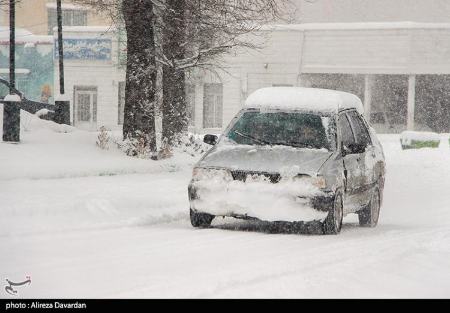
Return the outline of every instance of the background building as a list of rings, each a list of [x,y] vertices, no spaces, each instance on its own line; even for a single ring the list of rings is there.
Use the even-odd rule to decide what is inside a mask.
[[[20,28],[16,28],[16,88],[23,92],[29,100],[30,99],[45,102],[53,102],[54,98],[53,87],[54,78],[53,67],[53,50],[54,40],[53,36],[39,35],[35,35],[24,29]],[[9,27],[0,27],[0,77],[9,81]],[[7,86],[0,84],[0,97],[3,97],[10,92]]]
[[[56,1],[46,0],[23,0],[16,3],[16,87],[30,99],[52,103],[54,99],[54,68],[55,50],[54,29],[57,25]],[[63,1],[62,5],[63,25],[67,26],[111,25],[110,20],[98,13],[79,5],[75,5],[69,1]],[[9,80],[9,12],[7,7],[0,11],[0,77]],[[1,97],[6,91],[6,86],[0,85]]]
[[[36,35],[53,35],[53,28],[57,26],[56,11],[56,0],[25,0],[16,3],[16,27],[23,28]],[[70,0],[62,0],[63,26],[74,26],[107,25],[111,24],[108,18],[94,11],[88,9],[87,7],[73,4]],[[8,10],[0,10],[0,26],[9,26],[9,14]]]
[[[450,22],[450,1],[446,0],[295,0],[298,8],[297,17],[297,22],[302,23],[339,23],[362,22],[395,22],[404,21],[427,22],[435,23]]]
[[[367,117],[379,132],[398,132],[405,129],[428,130],[450,132],[450,22],[450,2],[445,0],[298,0],[297,22],[291,25],[266,27],[260,33],[264,35],[251,37],[265,48],[258,50],[236,50],[225,56],[223,66],[213,71],[196,70],[189,74],[186,86],[191,130],[197,132],[218,132],[225,127],[244,102],[247,96],[256,89],[269,86],[309,86],[336,89],[356,93],[364,102]],[[94,131],[103,125],[111,129],[119,128],[123,121],[126,46],[123,34],[111,28],[108,20],[84,8],[65,1],[63,7],[66,93],[71,96],[73,125]],[[54,1],[23,1],[18,9],[18,26],[30,26],[38,34],[46,35],[52,30],[56,22]],[[53,45],[53,69],[46,72],[54,77],[54,86],[58,86],[57,56]],[[19,55],[18,66],[22,74],[18,75],[20,88],[20,75],[35,72],[21,64]],[[26,33],[18,34],[18,40],[23,36],[31,36]],[[39,95],[42,90],[31,92]],[[24,54],[27,49],[19,49]]]

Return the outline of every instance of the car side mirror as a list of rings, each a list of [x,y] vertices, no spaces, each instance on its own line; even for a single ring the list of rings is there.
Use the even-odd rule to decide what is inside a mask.
[[[205,135],[203,139],[204,143],[211,145],[216,145],[218,141],[218,137],[215,135],[208,134],[206,135]]]
[[[342,141],[341,146],[342,152],[341,150],[342,157],[344,157],[352,153],[349,147],[347,147]]]
[[[365,152],[367,146],[364,144],[352,144],[350,148],[354,154],[360,154]]]
[[[364,153],[366,149],[366,145],[362,144],[353,143],[348,146],[344,146],[346,145],[342,144],[342,154],[345,158],[346,155],[353,154],[357,154]]]

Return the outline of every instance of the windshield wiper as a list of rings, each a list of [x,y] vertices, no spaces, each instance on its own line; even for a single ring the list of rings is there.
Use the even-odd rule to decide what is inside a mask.
[[[322,149],[318,147],[313,145],[304,143],[296,142],[278,142],[273,145],[281,145],[290,146],[298,148],[302,148],[317,149]]]
[[[234,130],[234,134],[235,133],[242,137],[246,138],[263,145],[272,145],[272,144],[266,141],[259,139],[247,134],[244,134],[236,130]]]
[[[306,148],[317,149],[317,147],[313,146],[314,145],[304,143],[296,142],[286,142],[286,144],[297,147],[302,148]]]

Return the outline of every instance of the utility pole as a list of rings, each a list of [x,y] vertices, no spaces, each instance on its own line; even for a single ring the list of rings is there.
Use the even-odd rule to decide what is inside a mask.
[[[62,13],[61,0],[56,0],[57,8],[57,15],[58,41],[59,81],[59,95],[56,99],[55,104],[55,122],[61,124],[65,124],[70,125],[70,102],[65,95],[64,76],[64,55],[63,44]]]
[[[9,59],[10,63],[9,68],[9,83],[10,87],[9,94],[5,98],[3,102],[3,141],[16,143],[20,141],[20,104],[21,100],[19,96],[15,94],[15,0],[9,0],[9,20],[10,40]]]
[[[9,94],[12,95],[14,94],[15,84],[15,0],[10,0],[9,6],[9,10],[10,32],[10,37],[9,44],[10,42],[9,57],[10,61],[9,68],[9,77],[10,89]]]

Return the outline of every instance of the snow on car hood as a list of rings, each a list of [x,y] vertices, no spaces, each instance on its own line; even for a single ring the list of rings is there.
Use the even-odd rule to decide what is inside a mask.
[[[241,145],[225,142],[221,142],[202,158],[197,165],[200,167],[216,167],[225,168],[233,170],[241,170],[272,173],[291,174],[292,176],[300,174],[316,175],[323,164],[329,157],[333,153],[325,149],[315,149],[297,148],[286,146],[257,146]]]

